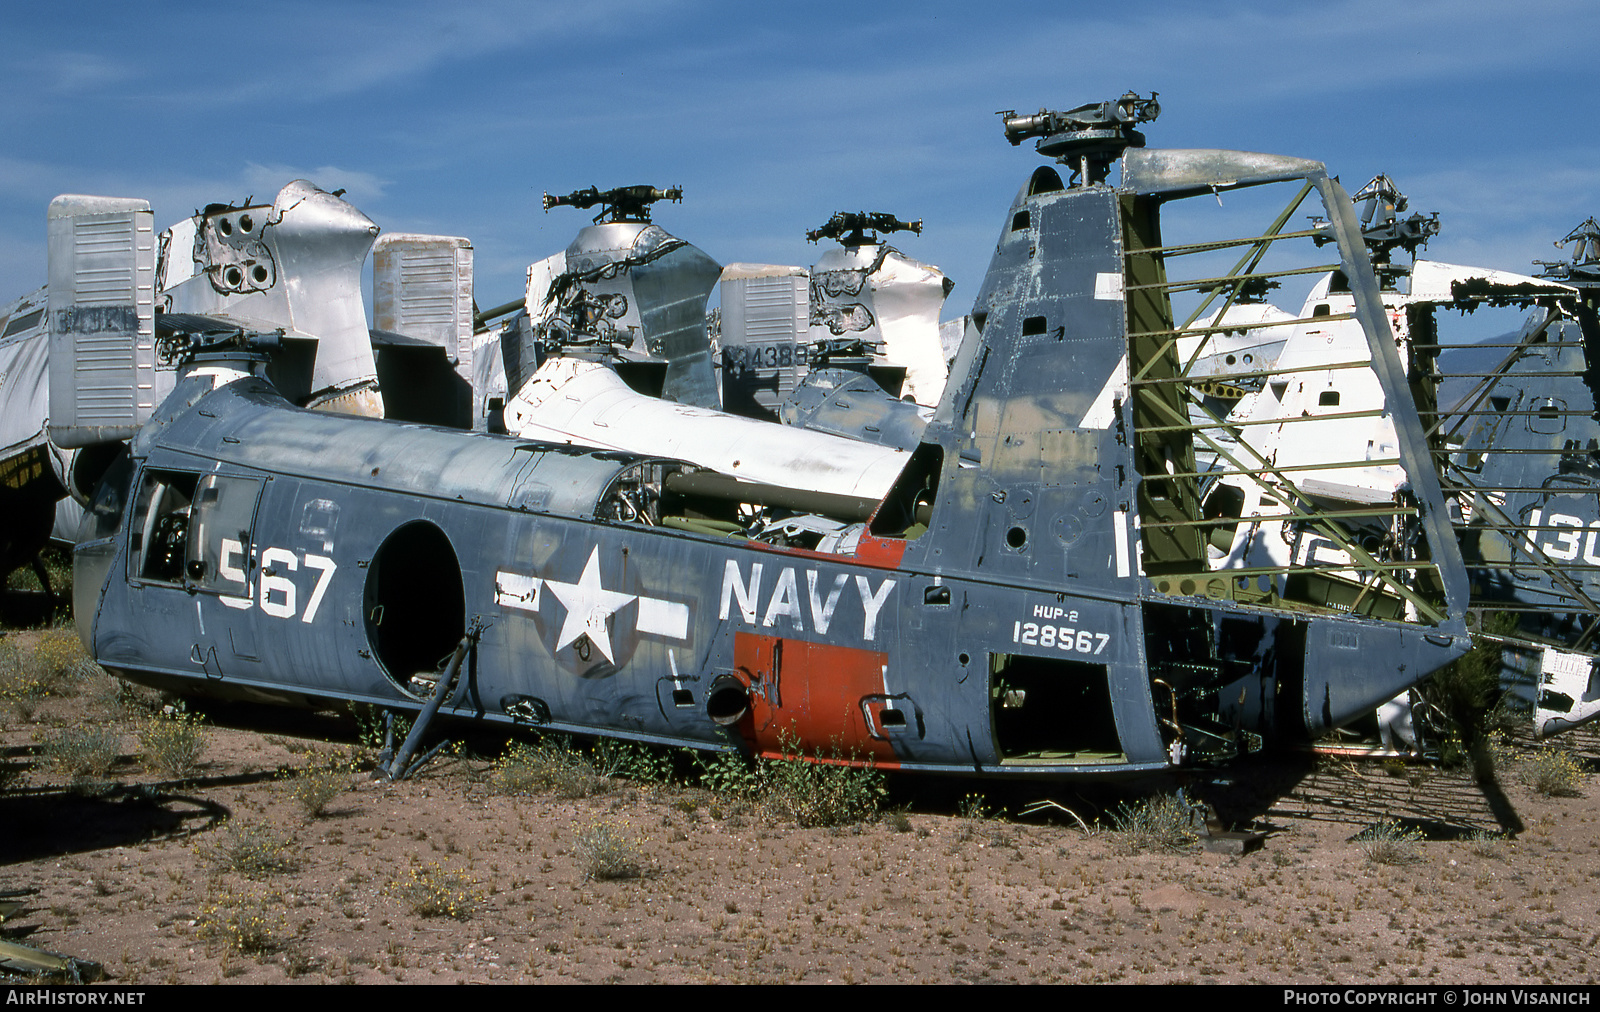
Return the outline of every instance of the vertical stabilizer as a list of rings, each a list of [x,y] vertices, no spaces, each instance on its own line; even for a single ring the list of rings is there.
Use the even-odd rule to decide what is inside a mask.
[[[723,403],[728,411],[758,417],[775,412],[806,371],[805,345],[809,317],[808,272],[800,267],[740,263],[728,265],[721,274],[721,327],[720,350],[723,374]]]
[[[62,194],[49,204],[48,215],[50,365],[50,437],[58,446],[75,447],[133,436],[171,386],[157,381],[153,323],[155,250],[152,213],[147,200]]]
[[[396,234],[380,237],[374,247],[374,327],[419,339],[444,348],[462,377],[470,379],[472,365],[473,315],[473,247],[467,238],[408,234]]]

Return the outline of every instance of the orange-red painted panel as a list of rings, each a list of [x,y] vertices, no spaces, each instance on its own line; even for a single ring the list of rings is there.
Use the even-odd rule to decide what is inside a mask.
[[[884,669],[888,659],[884,652],[742,632],[735,632],[735,664],[741,678],[750,686],[751,712],[740,724],[742,732],[760,753],[779,755],[785,738],[809,754],[839,752],[842,757],[893,763],[894,753],[881,728],[868,726],[868,713],[875,723],[883,707]]]

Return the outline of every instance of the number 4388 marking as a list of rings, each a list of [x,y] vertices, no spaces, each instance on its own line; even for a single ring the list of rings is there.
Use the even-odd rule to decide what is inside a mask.
[[[299,620],[305,623],[312,623],[338,565],[331,558],[307,553],[297,557],[294,551],[270,546],[262,551],[260,559],[261,570],[257,595],[231,596],[224,595],[220,599],[227,607],[245,610],[258,604],[265,615],[280,618],[294,618],[298,607],[298,587],[295,581],[283,573],[297,571],[302,563],[306,569],[318,571],[318,576]],[[223,538],[218,568],[220,575],[226,580],[249,587],[248,578],[243,566],[246,555],[242,542]]]
[[[1097,656],[1103,652],[1111,637],[1107,634],[1072,628],[1018,621],[1014,623],[1013,643],[1059,649],[1063,651]]]

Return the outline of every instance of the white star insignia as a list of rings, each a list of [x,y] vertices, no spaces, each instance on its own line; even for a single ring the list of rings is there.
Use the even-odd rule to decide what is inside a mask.
[[[598,546],[594,546],[578,583],[568,583],[547,579],[544,584],[568,610],[556,646],[557,652],[585,635],[608,662],[615,664],[607,622],[610,616],[634,600],[636,596],[606,590],[602,587],[598,567]]]

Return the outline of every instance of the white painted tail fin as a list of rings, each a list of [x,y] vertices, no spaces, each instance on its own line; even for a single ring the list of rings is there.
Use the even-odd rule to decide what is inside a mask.
[[[1534,734],[1535,738],[1545,738],[1588,722],[1600,715],[1600,695],[1594,683],[1594,657],[1547,646],[1542,651],[1538,694],[1535,707]]]

